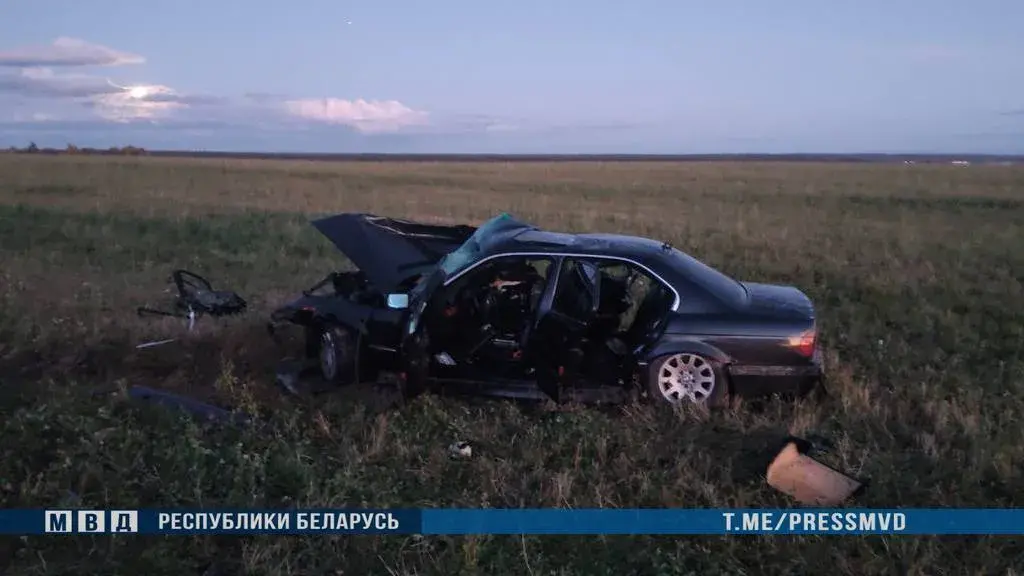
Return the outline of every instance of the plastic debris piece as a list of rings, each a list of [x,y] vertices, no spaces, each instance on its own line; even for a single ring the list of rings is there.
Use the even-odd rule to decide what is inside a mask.
[[[131,386],[128,391],[129,397],[149,401],[162,406],[182,409],[194,415],[211,420],[226,421],[237,423],[247,423],[249,418],[243,415],[189,398],[168,392],[153,389],[141,386]]]
[[[472,448],[469,443],[460,441],[461,442],[456,442],[449,446],[449,452],[452,457],[457,458],[468,458],[472,456]]]
[[[808,450],[809,443],[798,439],[791,439],[769,465],[767,471],[767,481],[770,486],[792,497],[803,504],[813,506],[837,506],[861,491],[865,484],[811,458],[804,453]]]
[[[137,349],[141,349],[159,346],[170,343],[176,341],[176,339],[168,339],[164,340],[147,342],[140,344],[135,347]]]

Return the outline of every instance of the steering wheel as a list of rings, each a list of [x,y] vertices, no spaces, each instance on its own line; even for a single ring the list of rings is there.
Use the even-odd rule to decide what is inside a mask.
[[[496,302],[495,291],[490,285],[485,285],[476,290],[471,296],[467,298],[469,302],[472,314],[481,319],[485,318]]]

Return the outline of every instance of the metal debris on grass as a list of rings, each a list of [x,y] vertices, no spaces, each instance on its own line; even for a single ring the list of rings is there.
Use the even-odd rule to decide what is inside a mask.
[[[182,318],[188,320],[188,332],[192,331],[198,318],[205,315],[215,317],[236,316],[247,310],[247,302],[235,292],[227,290],[215,290],[210,282],[202,276],[186,270],[179,269],[172,272],[171,281],[178,292],[170,310],[162,310],[144,306],[137,309],[138,316],[156,316]]]
[[[174,342],[178,339],[171,338],[173,339],[168,339],[156,341],[147,342],[140,344],[135,347],[137,349],[142,349],[154,347],[159,346],[170,343]]]
[[[222,421],[234,423],[249,423],[250,419],[247,415],[232,412],[223,408],[204,403],[197,400],[168,392],[140,386],[133,386],[128,389],[128,397],[148,401],[166,407],[182,409],[191,414],[210,420]]]

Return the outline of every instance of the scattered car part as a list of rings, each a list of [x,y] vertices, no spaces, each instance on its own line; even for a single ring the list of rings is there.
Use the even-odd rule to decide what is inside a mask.
[[[472,447],[468,442],[461,441],[453,443],[449,447],[449,453],[451,457],[464,459],[472,457]]]
[[[171,343],[176,341],[176,339],[166,339],[163,340],[147,342],[140,344],[135,347],[137,349],[142,349],[159,346],[166,344]]]
[[[249,418],[243,415],[189,398],[172,393],[141,386],[133,386],[128,389],[129,397],[152,402],[162,406],[182,409],[191,414],[210,420],[223,421],[237,423],[247,423]]]
[[[770,486],[792,497],[803,504],[811,506],[834,507],[846,501],[866,488],[866,484],[850,477],[833,468],[819,462],[807,455],[811,445],[808,441],[792,437],[767,468],[767,481]]]
[[[235,292],[224,290],[215,290],[209,281],[197,274],[183,269],[172,271],[171,279],[177,294],[171,310],[162,310],[144,306],[137,309],[138,316],[160,316],[182,318],[188,320],[188,330],[192,331],[198,318],[205,315],[216,317],[230,316],[240,314],[246,310],[247,302]]]
[[[278,363],[275,373],[275,382],[288,393],[294,396],[303,396],[309,394],[317,394],[337,389],[336,385],[325,382],[321,379],[311,378],[304,378],[312,373],[318,372],[318,363],[316,359],[300,358],[286,358]]]
[[[300,396],[299,385],[305,362],[300,360],[290,359],[286,359],[279,362],[275,375],[276,382],[289,393],[296,396]]]
[[[559,401],[572,397],[638,395],[656,402],[717,405],[733,394],[807,393],[821,381],[822,369],[814,304],[795,287],[736,281],[663,242],[639,237],[605,234],[568,234],[541,230],[503,213],[477,228],[416,223],[367,214],[342,214],[314,221],[312,225],[334,243],[359,270],[332,273],[271,315],[271,327],[289,324],[305,327],[307,355],[323,351],[324,326],[347,328],[354,378],[376,380],[386,374],[397,374],[408,397],[436,387],[467,387],[481,394],[504,396],[528,391]]]

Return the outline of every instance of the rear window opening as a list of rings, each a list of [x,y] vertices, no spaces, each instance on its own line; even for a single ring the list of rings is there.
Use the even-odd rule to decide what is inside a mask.
[[[682,269],[692,281],[698,284],[707,291],[733,305],[742,305],[748,299],[748,291],[741,283],[697,259],[674,248],[670,248],[671,262]]]

